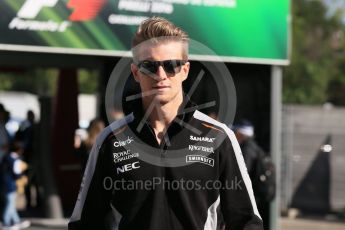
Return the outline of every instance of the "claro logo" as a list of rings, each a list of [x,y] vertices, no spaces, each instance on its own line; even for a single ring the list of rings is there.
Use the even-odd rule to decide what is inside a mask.
[[[127,146],[125,145],[129,144],[134,141],[133,137],[129,137],[129,135],[126,140],[122,141],[117,141],[113,143],[114,147],[118,147]]]
[[[9,29],[14,30],[46,31],[53,32],[63,32],[69,27],[71,23],[70,21],[85,21],[94,19],[98,15],[100,11],[103,7],[107,0],[71,0],[67,3],[67,7],[73,10],[68,19],[70,20],[59,21],[51,20],[51,19],[42,21],[38,20],[32,20],[38,17],[40,12],[43,8],[47,7],[51,8],[56,6],[59,0],[26,0],[22,6],[17,13],[17,16],[10,21],[9,25]]]

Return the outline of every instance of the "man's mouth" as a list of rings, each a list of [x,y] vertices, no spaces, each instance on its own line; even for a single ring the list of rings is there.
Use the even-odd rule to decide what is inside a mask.
[[[153,89],[162,89],[171,88],[169,86],[154,86]]]

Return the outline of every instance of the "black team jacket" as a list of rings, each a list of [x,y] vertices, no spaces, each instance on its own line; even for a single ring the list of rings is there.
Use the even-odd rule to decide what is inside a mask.
[[[114,122],[102,131],[91,151],[84,175],[76,204],[68,226],[68,230],[99,230],[108,229],[131,230],[137,229],[144,230],[202,230],[215,230],[217,226],[217,210],[221,210],[227,229],[236,230],[256,230],[263,229],[261,219],[257,209],[250,179],[248,175],[239,145],[233,133],[227,126],[188,106],[180,111],[174,122],[170,125],[160,146],[156,139],[153,130],[145,119],[146,117],[140,104],[134,107],[133,112],[122,119]]]

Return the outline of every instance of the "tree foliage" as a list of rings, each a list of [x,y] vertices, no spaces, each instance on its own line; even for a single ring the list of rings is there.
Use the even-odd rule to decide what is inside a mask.
[[[80,93],[89,94],[93,94],[97,93],[98,89],[99,77],[99,71],[93,70],[79,69],[78,74],[79,89]]]
[[[291,64],[284,69],[284,80],[283,99],[285,103],[293,103],[316,104],[330,102],[339,105],[345,105],[345,69],[344,30],[340,13],[328,14],[327,6],[320,0],[292,0],[292,47]]]
[[[57,81],[59,73],[59,70],[54,68],[40,69],[42,68],[34,68],[36,69],[31,69],[0,73],[0,90],[7,91],[23,91],[39,95],[45,95],[54,96],[56,91],[57,85]],[[97,92],[98,88],[98,83],[99,71],[82,69],[78,69],[78,74],[79,92],[85,94],[93,94]]]
[[[58,75],[58,71],[55,69],[31,69],[29,70],[21,70],[12,72],[8,72],[0,73],[0,90],[7,91],[23,91],[39,95],[54,95],[55,91],[56,82]]]

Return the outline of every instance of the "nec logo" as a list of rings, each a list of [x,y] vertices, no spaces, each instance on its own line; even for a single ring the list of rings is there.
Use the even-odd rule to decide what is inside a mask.
[[[100,11],[103,7],[107,0],[70,0],[67,5],[68,8],[74,9],[74,12],[70,15],[69,20],[74,21],[82,21],[91,20],[97,16]],[[43,7],[54,7],[59,0],[26,0],[22,7],[18,12],[18,17],[28,19],[32,19],[36,17]]]
[[[123,173],[128,171],[132,171],[131,170],[140,168],[139,163],[140,162],[132,162],[134,163],[127,164],[120,167],[117,167],[117,174]]]

